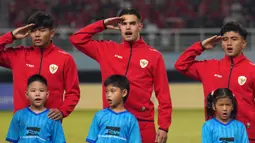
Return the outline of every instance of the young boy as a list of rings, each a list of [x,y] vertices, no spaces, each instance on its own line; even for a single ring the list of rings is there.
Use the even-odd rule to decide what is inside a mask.
[[[52,120],[48,118],[49,109],[44,107],[45,102],[49,95],[47,84],[47,80],[41,75],[35,74],[28,78],[26,95],[30,102],[30,106],[26,108],[20,110],[15,113],[12,119],[6,139],[8,141],[14,143],[19,142],[34,143],[38,142],[51,143],[66,143],[63,131],[62,126],[59,120],[58,121]]]
[[[109,108],[104,109],[96,113],[91,125],[86,141],[90,143],[127,143],[141,143],[141,139],[140,134],[138,122],[134,115],[133,115],[124,108],[124,102],[127,100],[130,89],[129,81],[125,76],[117,75],[112,75],[105,80],[104,85],[106,89],[106,98],[109,104]]]

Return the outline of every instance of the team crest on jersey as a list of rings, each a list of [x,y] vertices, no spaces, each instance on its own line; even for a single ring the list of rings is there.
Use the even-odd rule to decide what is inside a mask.
[[[245,76],[239,76],[238,79],[239,86],[240,84],[241,86],[244,85],[247,79]]]
[[[56,73],[57,69],[58,71],[58,66],[54,64],[52,64],[49,66],[49,70],[52,74]]]
[[[140,66],[143,68],[145,68],[148,64],[150,62],[146,61],[148,60],[142,59],[140,61]]]

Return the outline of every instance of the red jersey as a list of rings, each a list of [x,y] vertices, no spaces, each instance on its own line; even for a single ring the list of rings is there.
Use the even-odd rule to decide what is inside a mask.
[[[250,61],[242,54],[237,57],[232,59],[227,56],[220,60],[211,60],[197,61],[194,59],[204,51],[199,41],[193,45],[184,51],[184,53],[180,56],[175,65],[175,68],[186,75],[201,81],[203,85],[204,91],[204,95],[205,99],[210,92],[219,88],[227,88],[231,89],[237,100],[238,105],[237,114],[237,120],[241,121],[246,127],[248,133],[249,139],[255,139],[255,104],[254,100],[255,90],[255,65]],[[206,99],[205,102],[206,105]]]
[[[130,93],[126,103],[125,104],[125,108],[133,114],[134,114],[139,121],[154,121],[154,106],[152,101],[150,100],[152,95],[153,88],[154,88],[156,96],[159,102],[159,108],[158,106],[159,116],[158,114],[159,127],[164,130],[168,130],[171,122],[171,116],[172,108],[169,88],[167,76],[163,58],[161,54],[156,50],[147,45],[142,39],[135,42],[131,45],[128,42],[124,41],[120,44],[112,41],[102,41],[92,40],[92,36],[96,34],[105,30],[103,19],[82,29],[70,37],[70,40],[73,45],[82,52],[95,60],[99,63],[101,71],[102,77],[102,82],[104,82],[109,76],[113,74],[117,74],[126,75],[130,82]],[[103,97],[103,106],[105,109],[108,105],[105,94],[105,89],[103,85]]]
[[[41,48],[19,46],[15,48],[5,48],[5,45],[13,42],[13,38],[10,32],[0,37],[0,66],[2,66],[11,69],[13,74],[14,96],[14,111],[24,108],[29,106],[29,100],[25,97],[25,92],[27,88],[27,82],[28,78],[34,74],[40,74],[47,79],[48,87],[50,94],[46,102],[45,106],[48,108],[57,108],[62,112],[65,117],[69,115],[74,109],[80,98],[80,93],[78,75],[77,68],[72,56],[62,50],[51,43],[49,46],[43,49]]]

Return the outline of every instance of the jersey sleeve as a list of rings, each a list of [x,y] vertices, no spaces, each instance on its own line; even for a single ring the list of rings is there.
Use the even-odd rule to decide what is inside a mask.
[[[19,119],[17,112],[13,117],[10,124],[7,135],[6,140],[7,141],[15,143],[18,142],[19,138],[19,130],[20,132]]]
[[[202,128],[202,143],[212,143],[213,142],[211,130],[210,130],[208,125],[205,123]]]
[[[98,112],[94,117],[91,124],[88,134],[87,139],[86,137],[86,142],[93,143],[95,143],[97,139],[99,132],[99,128],[98,124],[99,126],[98,117]]]
[[[245,126],[244,127],[243,123],[240,129],[240,135],[239,133],[240,137],[240,142],[243,143],[249,143],[248,135],[247,134]]]
[[[54,121],[53,125],[52,136],[52,143],[66,143],[66,142],[65,138],[64,133],[61,122],[58,120],[59,121]]]
[[[197,42],[191,46],[182,53],[177,60],[174,66],[175,66],[176,70],[177,70],[185,75],[201,81],[202,79],[203,74],[206,74],[206,72],[203,72],[205,68],[206,70],[208,66],[208,62],[206,60],[200,61],[195,60],[197,56],[201,55],[204,50],[201,45],[200,42]]]
[[[21,51],[22,51],[23,48],[18,48],[10,47],[6,48],[6,47],[7,44],[11,44],[13,41],[13,37],[11,33],[12,32],[7,32],[7,33],[1,36],[0,37],[0,66],[11,69],[13,65],[11,64],[13,64],[15,59],[17,59],[17,56],[19,56]]]
[[[130,126],[131,124],[130,128],[129,135],[128,143],[142,143],[141,138],[141,136],[138,122],[136,118],[134,116],[133,119],[131,121]]]

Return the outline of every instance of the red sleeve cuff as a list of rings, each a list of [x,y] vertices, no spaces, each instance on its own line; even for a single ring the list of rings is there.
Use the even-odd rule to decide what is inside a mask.
[[[168,129],[164,129],[160,127],[159,128],[159,129],[164,131],[168,133]]]
[[[68,113],[63,111],[63,109],[60,109],[59,107],[59,109],[61,112],[63,116],[63,117],[67,117],[69,114]]]

